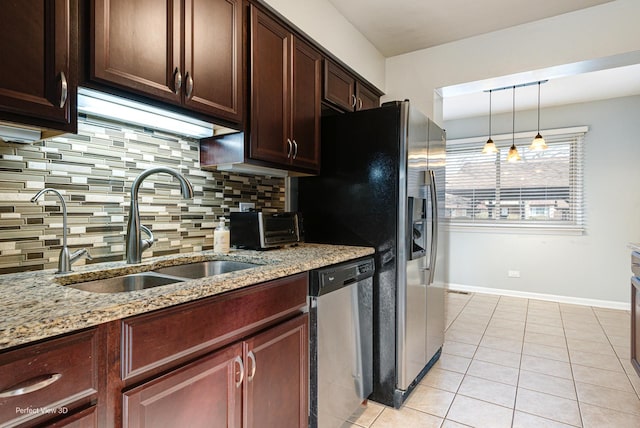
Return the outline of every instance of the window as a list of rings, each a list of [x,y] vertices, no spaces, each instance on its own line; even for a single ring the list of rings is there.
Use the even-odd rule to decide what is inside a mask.
[[[559,227],[582,229],[583,224],[582,177],[582,149],[585,127],[568,130],[545,131],[548,148],[543,151],[530,151],[528,147],[530,143],[529,138],[516,138],[516,144],[523,160],[512,163],[506,162],[506,157],[511,141],[511,134],[494,138],[499,149],[498,154],[485,154],[481,152],[484,142],[480,138],[448,141],[446,167],[446,215],[451,224],[462,225]]]

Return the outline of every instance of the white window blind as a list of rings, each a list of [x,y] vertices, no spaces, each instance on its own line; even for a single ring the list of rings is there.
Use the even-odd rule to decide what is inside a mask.
[[[583,140],[587,127],[543,131],[548,147],[545,151],[530,151],[531,135],[516,134],[516,145],[523,160],[509,164],[506,159],[511,142],[511,134],[493,137],[499,150],[498,154],[482,154],[482,147],[488,137],[447,141],[446,178],[446,214],[451,224],[462,225],[510,226],[582,228],[584,223],[583,202]]]

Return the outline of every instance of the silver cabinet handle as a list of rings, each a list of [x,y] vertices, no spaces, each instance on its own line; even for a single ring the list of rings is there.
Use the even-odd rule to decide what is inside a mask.
[[[59,107],[64,109],[64,106],[68,97],[68,83],[65,75],[64,72],[60,72],[61,88],[61,94]]]
[[[20,384],[15,386],[11,389],[0,392],[0,398],[6,398],[23,395],[40,390],[47,386],[52,384],[61,378],[63,374],[55,373],[31,379]]]
[[[236,375],[239,373],[239,379],[236,383],[236,388],[240,387],[244,379],[244,365],[242,359],[238,356],[237,356],[234,361],[234,362],[238,364],[239,368],[239,372],[237,372],[236,371]]]
[[[181,88],[182,84],[182,75],[178,67],[176,67],[174,73],[174,94],[178,94]]]
[[[357,99],[355,95],[353,94],[351,94],[351,98],[352,102],[351,103],[351,107],[355,109],[357,104]]]
[[[186,96],[187,98],[191,98],[194,86],[194,81],[192,77],[188,71],[186,74]]]
[[[363,103],[361,98],[358,98],[358,106],[357,110],[362,110]]]
[[[293,159],[296,159],[298,152],[298,145],[295,139],[293,140],[294,150],[293,155]]]
[[[251,351],[249,351],[248,356],[249,359],[251,359],[252,366],[251,367],[251,373],[247,376],[247,381],[252,381],[255,375],[256,371],[256,361],[255,354]]]
[[[292,154],[293,149],[293,145],[291,140],[289,139],[287,139],[288,146],[287,159],[290,159]]]

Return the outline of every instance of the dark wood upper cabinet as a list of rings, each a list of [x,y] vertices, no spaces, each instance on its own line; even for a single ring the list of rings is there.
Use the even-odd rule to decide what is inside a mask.
[[[290,168],[313,172],[319,172],[321,85],[321,54],[309,45],[298,38],[277,21],[251,5],[250,41],[251,89],[250,158]]]
[[[182,94],[179,87],[184,73],[181,63],[181,39],[182,25],[180,0],[94,0],[92,11],[92,27],[93,45],[91,51],[91,78],[114,84],[168,101],[180,102]]]
[[[239,123],[242,119],[242,8],[239,0],[94,0],[91,12],[92,45],[90,49],[90,79],[129,90],[164,101],[170,102],[207,115]]]
[[[364,110],[380,106],[380,97],[382,94],[373,88],[371,88],[358,79],[352,74],[329,59],[325,59],[324,66],[324,79],[323,100],[342,112]]]
[[[23,124],[63,131],[75,132],[77,128],[76,96],[77,92],[77,3],[72,0],[35,0],[27,2],[15,0],[2,2],[2,10],[0,14],[0,26],[2,33],[0,40],[0,57],[4,59],[4,63],[0,70],[0,119]]]
[[[288,118],[290,117],[289,89],[291,34],[284,27],[251,5],[250,57],[251,71],[250,154],[251,158],[276,163],[287,163]]]
[[[380,95],[358,81],[356,84],[356,98],[358,101],[358,110],[366,110],[378,107],[380,106]]]
[[[297,37],[293,39],[293,75],[291,132],[293,147],[291,158],[292,163],[301,167],[318,171],[320,163],[320,130],[321,108],[321,73],[322,55]]]
[[[185,88],[184,101],[188,108],[237,122],[242,120],[242,27],[242,0],[185,0],[184,81]]]

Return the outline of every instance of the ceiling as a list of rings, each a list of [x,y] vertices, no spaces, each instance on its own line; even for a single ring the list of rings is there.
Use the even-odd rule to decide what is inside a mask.
[[[474,0],[328,0],[342,14],[386,57],[431,47],[523,24],[606,3],[613,0]],[[573,65],[563,70],[536,70],[536,76],[544,75],[549,81],[541,86],[541,107],[546,107],[640,94],[640,65],[629,65],[637,62],[622,61],[618,64],[606,64],[582,69]],[[488,94],[483,90],[499,87],[531,82],[531,78],[524,72],[522,76],[497,76],[482,82],[472,82],[443,90],[444,97],[443,118],[447,120],[488,114]],[[537,107],[537,85],[516,89],[516,110],[532,109]],[[492,113],[512,111],[512,90],[505,90],[492,93]]]
[[[328,0],[349,21],[386,57],[389,57],[515,26],[609,2],[613,0],[440,0]]]

